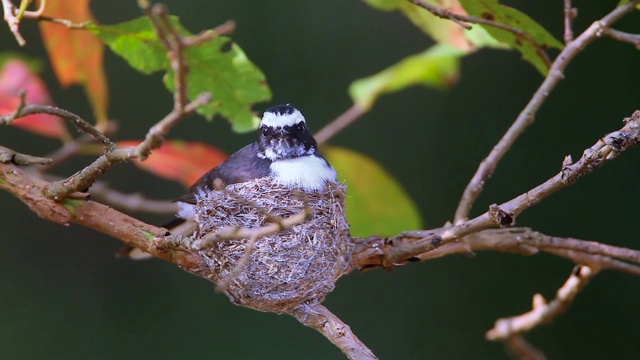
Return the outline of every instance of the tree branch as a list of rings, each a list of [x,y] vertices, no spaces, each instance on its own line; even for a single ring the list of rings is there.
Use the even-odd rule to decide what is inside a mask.
[[[473,23],[485,25],[507,31],[532,44],[536,50],[537,55],[545,62],[547,68],[551,66],[551,61],[545,51],[546,47],[537,42],[535,38],[523,30],[501,23],[487,19],[466,15],[456,14],[447,9],[438,7],[431,4],[424,0],[407,0],[410,2],[420,7],[425,9],[434,15],[441,18],[450,20],[470,31],[472,27],[465,23]]]
[[[348,109],[343,113],[326,125],[314,135],[314,137],[319,145],[327,142],[331,138],[341,131],[360,117],[368,111],[355,103]]]
[[[625,42],[629,43],[633,45],[640,50],[640,34],[632,34],[620,31],[613,29],[609,28],[603,30],[603,34],[621,42]]]
[[[542,184],[519,196],[500,205],[492,205],[487,212],[471,220],[456,225],[434,230],[407,232],[388,239],[383,239],[375,237],[364,239],[365,243],[376,243],[377,252],[372,254],[364,252],[368,255],[354,257],[354,267],[359,268],[366,266],[380,266],[387,268],[404,263],[415,257],[473,233],[492,227],[507,227],[513,225],[517,216],[527,209],[537,204],[548,196],[561,189],[576,182],[578,178],[596,170],[630,147],[635,146],[640,142],[640,111],[636,111],[631,117],[624,120],[626,124],[620,131],[613,132],[600,139],[591,147],[585,150],[580,160],[573,165],[569,156],[564,160],[562,170],[556,175]]]
[[[32,156],[33,155],[22,154],[8,148],[0,146],[0,163],[12,163],[16,165],[23,165],[38,164],[42,165],[51,163],[53,161],[49,158],[45,158]]]
[[[493,328],[487,332],[486,337],[490,341],[506,340],[513,336],[522,334],[542,324],[548,323],[566,311],[570,306],[577,295],[599,271],[597,268],[593,269],[589,267],[578,265],[563,286],[558,291],[555,299],[548,303],[540,293],[533,296],[533,309],[524,314],[509,318],[499,319]]]
[[[114,144],[114,149],[97,158],[94,162],[80,171],[68,178],[57,182],[51,183],[47,192],[48,197],[60,201],[72,193],[85,190],[94,184],[98,177],[107,171],[114,165],[134,158],[145,159],[150,155],[152,149],[157,148],[162,145],[163,137],[176,123],[187,115],[193,113],[200,106],[204,105],[210,101],[210,95],[207,93],[200,96],[186,106],[183,112],[173,111],[150,129],[144,141],[135,147],[121,148],[117,148]]]
[[[314,304],[312,305],[307,305],[295,310],[292,314],[296,319],[306,326],[315,329],[328,339],[346,355],[348,359],[355,360],[375,360],[377,358],[369,348],[357,338],[348,325],[343,322],[326,308],[320,304]]]
[[[482,161],[473,177],[465,189],[455,214],[454,221],[457,224],[468,218],[471,208],[482,191],[486,182],[493,173],[499,162],[520,135],[534,122],[536,113],[546,100],[551,92],[564,77],[563,71],[577,54],[593,41],[599,37],[603,30],[608,28],[623,16],[634,9],[640,2],[640,0],[635,0],[616,8],[600,20],[595,22],[577,38],[568,44],[556,58],[551,67],[549,73],[528,103],[511,126],[499,141],[492,149],[488,156]]]
[[[92,199],[100,201],[127,212],[140,212],[170,216],[174,215],[178,212],[179,208],[177,204],[168,200],[157,200],[149,199],[139,193],[126,194],[110,188],[108,184],[102,181],[98,181],[91,187],[91,193]]]
[[[44,113],[57,116],[69,121],[81,132],[89,134],[104,146],[106,152],[109,152],[116,148],[115,144],[101,132],[79,116],[66,110],[51,106],[28,104],[24,104],[24,96],[21,94],[21,106],[18,107],[14,113],[6,115],[0,116],[0,125],[7,125],[17,119],[28,115]]]
[[[570,0],[564,0],[564,38],[565,44],[569,44],[574,39],[573,30],[573,21],[577,15],[577,9],[573,8]]]
[[[30,174],[11,164],[0,163],[0,188],[6,190],[18,198],[40,217],[49,221],[65,225],[76,223],[93,229],[118,239],[129,245],[136,247],[159,258],[187,268],[191,268],[202,263],[202,261],[197,253],[163,247],[157,240],[167,235],[168,230],[147,224],[99,203],[80,198],[76,199],[69,198],[58,202],[44,196],[49,183]]]

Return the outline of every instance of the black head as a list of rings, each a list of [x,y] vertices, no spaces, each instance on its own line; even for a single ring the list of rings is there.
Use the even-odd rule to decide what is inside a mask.
[[[258,143],[260,150],[259,157],[263,158],[267,158],[272,161],[283,159],[288,159],[315,154],[317,146],[316,141],[307,129],[305,119],[301,112],[295,108],[287,104],[272,107],[265,111],[261,122]]]

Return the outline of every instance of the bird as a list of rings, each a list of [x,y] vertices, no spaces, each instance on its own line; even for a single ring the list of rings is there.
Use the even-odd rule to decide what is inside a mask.
[[[272,106],[263,112],[257,139],[229,156],[226,160],[207,172],[194,183],[183,196],[176,199],[179,209],[175,219],[164,226],[172,232],[187,235],[195,229],[194,219],[194,209],[198,197],[223,186],[246,182],[265,177],[272,177],[274,184],[306,191],[321,191],[328,182],[337,182],[337,172],[320,153],[316,141],[308,129],[304,115],[296,108],[288,104]],[[128,256],[134,258],[141,258],[144,256],[129,251]]]

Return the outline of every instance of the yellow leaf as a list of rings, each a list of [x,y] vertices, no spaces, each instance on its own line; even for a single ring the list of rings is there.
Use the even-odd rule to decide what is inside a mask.
[[[372,158],[346,148],[325,146],[322,150],[324,154],[337,171],[339,180],[344,182],[348,187],[346,205],[346,212],[351,228],[351,235],[362,237],[372,235],[389,236],[407,230],[421,229],[421,220],[419,211],[416,205],[397,180]]]

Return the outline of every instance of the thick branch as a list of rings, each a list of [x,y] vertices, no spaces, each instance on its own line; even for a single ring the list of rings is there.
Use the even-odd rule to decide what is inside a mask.
[[[617,8],[600,20],[595,22],[577,38],[568,44],[557,57],[550,68],[549,73],[531,99],[508,130],[494,147],[488,156],[482,161],[473,177],[465,189],[455,214],[455,223],[461,222],[468,218],[471,208],[482,191],[485,183],[493,173],[498,163],[510,148],[518,137],[534,122],[536,113],[556,86],[564,77],[563,72],[575,56],[594,40],[599,37],[603,30],[608,28],[623,16],[634,9],[640,2],[640,0],[635,0]]]
[[[157,240],[167,235],[168,230],[150,225],[121,213],[105,205],[83,199],[66,199],[60,203],[49,199],[44,195],[49,183],[27,173],[14,165],[0,163],[0,187],[16,196],[41,218],[57,223],[67,225],[73,222],[93,229],[111,236],[164,260],[172,262],[184,267],[189,268],[200,265],[202,261],[197,253],[170,249],[160,246]]]

